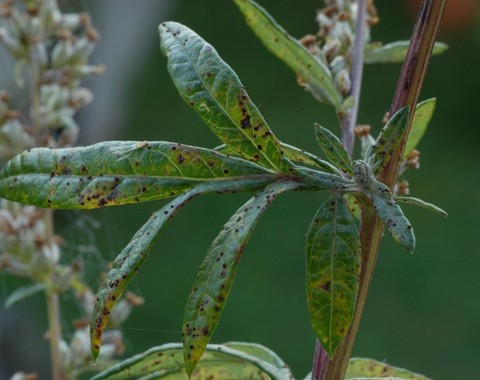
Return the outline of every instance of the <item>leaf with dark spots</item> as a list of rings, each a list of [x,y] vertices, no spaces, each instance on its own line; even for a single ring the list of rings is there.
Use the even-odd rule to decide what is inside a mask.
[[[168,70],[182,98],[190,104],[221,141],[233,149],[237,154],[246,159],[274,171],[286,171],[289,163],[282,157],[280,143],[275,137],[258,109],[250,99],[244,87],[236,74],[228,64],[223,61],[214,48],[189,28],[174,22],[164,22],[159,27],[161,50],[168,59]],[[201,75],[208,70],[209,75]]]
[[[312,326],[322,346],[331,358],[348,329],[353,317],[358,287],[360,263],[359,250],[359,240],[355,220],[348,210],[347,205],[341,194],[333,194],[321,205],[310,226],[307,236],[306,246],[307,260],[306,286],[307,294],[307,299]]]
[[[346,380],[363,379],[387,379],[410,380],[431,380],[424,376],[399,367],[395,367],[384,362],[371,359],[361,358],[351,358],[349,361],[345,378]]]
[[[245,246],[257,222],[263,213],[276,196],[284,192],[300,189],[302,185],[292,182],[279,182],[269,186],[250,200],[235,213],[225,225],[210,247],[206,256],[200,267],[185,309],[183,330],[184,352],[187,374],[191,374],[202,355],[218,323],[220,315],[224,307],[230,291],[239,262]],[[201,332],[207,331],[206,335]]]
[[[350,157],[347,151],[341,142],[332,132],[325,128],[315,123],[315,131],[317,140],[323,152],[330,162],[338,168],[347,173],[351,175],[353,172],[352,162]]]
[[[387,186],[377,182],[378,192],[372,194],[372,203],[379,218],[380,218],[395,241],[405,248],[410,252],[413,252],[415,247],[415,238],[412,226],[400,207],[393,198]]]
[[[375,175],[385,167],[389,162],[395,149],[400,145],[405,131],[407,127],[410,114],[409,107],[404,107],[391,117],[387,123],[382,129],[374,144],[367,149],[365,153],[365,161],[371,166],[373,174]]]
[[[190,378],[194,380],[218,380],[245,379],[268,380],[293,380],[293,376],[288,367],[274,352],[258,344],[238,342],[231,342],[220,345],[208,345],[202,358]],[[186,379],[184,372],[185,364],[183,358],[182,345],[178,343],[170,343],[152,348],[125,360],[94,376],[91,380],[100,380],[167,379]]]
[[[235,2],[244,15],[247,22],[250,27],[266,47],[270,51],[278,58],[286,64],[297,76],[299,82],[318,100],[332,105],[339,110],[342,102],[342,98],[337,89],[329,69],[321,60],[314,56],[297,40],[289,35],[287,31],[276,22],[267,11],[252,0],[235,0]]]
[[[369,165],[361,160],[354,161],[354,176],[355,186],[353,194],[357,196],[356,191],[362,194],[362,198],[368,199],[373,205],[374,210],[385,225],[396,242],[411,252],[413,252],[415,245],[415,238],[412,226],[404,214],[400,206],[396,203],[390,190],[386,185],[376,180]]]
[[[108,322],[110,313],[116,303],[128,284],[138,271],[147,258],[154,243],[158,237],[166,227],[167,223],[186,202],[199,195],[206,189],[201,185],[176,198],[152,215],[148,221],[139,229],[132,239],[115,260],[100,289],[98,295],[91,318],[90,326],[91,349],[94,360],[99,356],[103,332]]]
[[[228,156],[212,150],[166,142],[153,142],[111,141],[80,148],[53,149],[41,148],[33,149],[16,156],[0,171],[0,196],[10,200],[45,207],[69,209],[85,209],[155,200],[180,194],[200,183],[209,182],[212,187],[225,188],[225,183],[230,183],[232,191],[246,191],[258,189],[278,178],[270,171],[260,166],[242,159]]]

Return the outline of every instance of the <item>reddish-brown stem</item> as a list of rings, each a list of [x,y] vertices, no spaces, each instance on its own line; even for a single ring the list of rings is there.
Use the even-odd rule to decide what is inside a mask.
[[[391,115],[406,105],[413,110],[417,102],[426,72],[427,66],[447,1],[448,0],[423,0],[414,28],[408,53],[400,75],[390,112]],[[337,349],[333,359],[327,362],[322,380],[339,380],[344,378],[355,339],[360,323],[375,267],[383,232],[383,225],[379,220],[374,212],[367,210],[363,211],[360,236],[361,244],[362,268],[359,283],[359,292],[357,296],[356,308],[354,317],[346,337]],[[394,153],[390,162],[380,175],[380,180],[392,189],[396,181],[399,167],[404,148],[406,137],[410,128],[411,119],[399,148]]]

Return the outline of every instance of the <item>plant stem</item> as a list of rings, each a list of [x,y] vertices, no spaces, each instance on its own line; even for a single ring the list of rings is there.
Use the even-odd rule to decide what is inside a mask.
[[[362,83],[364,59],[364,55],[365,37],[364,32],[366,24],[366,18],[367,0],[358,0],[358,11],[355,31],[356,31],[352,56],[352,66],[350,74],[352,85],[350,95],[354,100],[354,105],[343,122],[342,129],[342,142],[351,156],[353,154],[354,140],[354,129],[357,123],[357,119],[360,100],[360,92]]]
[[[445,8],[447,0],[423,0],[413,31],[410,46],[399,79],[390,112],[391,115],[404,106],[409,106],[412,110],[416,105],[426,72],[426,69]],[[355,314],[346,336],[338,348],[333,360],[327,362],[325,372],[321,380],[338,380],[344,378],[355,339],[360,323],[364,307],[373,275],[383,233],[383,225],[379,220],[374,212],[367,210],[363,210],[360,236],[361,246],[362,268],[359,281],[359,291],[357,297]],[[411,111],[411,117],[400,147],[395,151],[389,164],[380,174],[379,179],[392,189],[396,181],[399,167],[410,125],[414,113]]]
[[[61,332],[59,316],[59,297],[57,292],[53,288],[48,288],[46,292],[49,325],[48,336],[50,346],[52,378],[54,380],[63,380],[65,379],[62,362],[60,347]]]
[[[357,16],[356,21],[356,31],[352,56],[352,66],[350,76],[352,83],[350,94],[355,100],[353,108],[349,111],[347,115],[342,121],[342,131],[341,140],[351,157],[353,155],[354,141],[354,131],[357,121],[363,73],[365,36],[364,33],[366,20],[367,0],[358,0]],[[314,360],[312,371],[312,380],[320,380],[324,378],[326,366],[328,359],[328,355],[321,345],[318,339],[316,342]]]

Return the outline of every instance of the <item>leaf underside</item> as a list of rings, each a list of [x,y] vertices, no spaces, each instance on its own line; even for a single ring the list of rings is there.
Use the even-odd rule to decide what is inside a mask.
[[[359,264],[359,244],[358,233],[353,216],[349,212],[344,199],[341,194],[333,194],[321,205],[310,226],[307,236],[306,250],[307,254],[307,271],[306,280],[307,298],[312,325],[322,346],[331,358],[346,333],[353,317],[358,286]]]
[[[374,210],[378,216],[383,222],[394,239],[398,243],[412,253],[415,246],[415,238],[412,226],[397,203],[395,201],[392,194],[386,185],[376,180],[369,165],[361,160],[354,161],[354,180],[358,189],[362,195],[358,200],[360,201],[366,197],[373,205]],[[358,196],[354,191],[353,195]]]
[[[395,196],[395,201],[414,205],[419,206],[428,210],[436,214],[440,215],[444,217],[448,217],[448,216],[447,212],[435,205],[431,203],[426,202],[420,199],[414,197],[404,196],[397,196],[396,198]]]
[[[250,99],[244,87],[236,74],[228,64],[223,61],[214,48],[189,28],[174,22],[164,22],[159,27],[161,50],[168,60],[168,70],[182,98],[195,110],[221,141],[238,153],[241,157],[275,171],[285,170],[288,166],[287,161],[283,159],[280,143],[275,137],[257,108]]]
[[[188,375],[192,372],[203,353],[218,323],[220,315],[223,309],[229,294],[240,259],[246,244],[258,220],[276,196],[286,191],[291,191],[299,188],[299,184],[291,182],[280,182],[271,185],[261,192],[257,194],[236,212],[225,225],[210,247],[204,260],[200,267],[186,306],[184,315],[183,336],[186,368]]]
[[[299,83],[305,87],[315,98],[321,101],[332,105],[338,109],[342,102],[342,98],[336,87],[329,70],[325,64],[313,55],[297,40],[289,35],[287,31],[282,27],[270,16],[266,10],[253,1],[249,0],[235,0],[235,2],[245,17],[248,24],[257,36],[267,48],[271,52],[287,65],[297,75]]]
[[[0,173],[0,196],[10,200],[46,208],[79,209],[87,209],[113,205],[120,205],[155,200],[180,194],[201,183],[210,182],[211,188],[224,187],[226,191],[234,192],[262,187],[274,180],[274,175],[260,166],[241,159],[227,156],[212,150],[167,142],[110,141],[79,148],[54,149],[42,148],[33,149],[18,155],[6,164]]]
[[[345,378],[345,380],[361,378],[371,379],[372,378],[389,378],[387,379],[395,378],[413,380],[430,380],[426,377],[407,370],[389,365],[389,364],[371,359],[359,358],[352,358],[349,362]]]
[[[287,366],[274,352],[258,344],[238,342],[231,342],[220,345],[208,345],[202,358],[189,379],[196,380],[206,380],[210,379],[221,380],[243,379],[274,380],[293,380],[293,376]],[[187,380],[181,344],[177,343],[171,343],[149,349],[143,353],[136,355],[117,364],[105,371],[93,377],[92,380],[122,380],[145,379]]]
[[[389,191],[388,187],[381,183],[377,182],[377,185],[380,190],[376,193],[372,193],[372,201],[375,211],[387,228],[388,231],[395,241],[408,250],[409,252],[413,252],[415,247],[415,238],[412,226],[400,207],[395,201]]]

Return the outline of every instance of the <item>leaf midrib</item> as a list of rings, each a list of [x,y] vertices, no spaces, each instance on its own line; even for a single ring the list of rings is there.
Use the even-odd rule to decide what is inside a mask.
[[[193,68],[198,79],[202,84],[205,90],[216,105],[222,110],[222,114],[226,115],[227,117],[235,127],[238,130],[251,142],[252,146],[255,146],[255,142],[240,128],[238,127],[236,122],[231,117],[228,112],[226,112],[222,106],[213,95],[209,88],[197,69],[197,66],[191,61],[189,56],[186,50],[183,46],[179,39],[173,35],[173,34],[170,28],[169,31],[176,42],[178,47],[184,54],[188,62]],[[273,162],[271,162],[270,158],[261,151],[257,150],[268,162],[275,171],[280,172],[282,171]],[[203,42],[202,46],[199,50],[197,61],[199,60],[202,52],[206,45],[212,46],[205,41],[200,38]],[[228,64],[222,60],[220,56],[217,58],[224,63],[223,64],[230,68]],[[229,82],[227,93],[229,92],[233,83]],[[218,71],[216,76],[214,80],[218,77],[219,73],[224,70],[223,68]],[[169,27],[165,25],[166,29]],[[214,124],[210,122],[210,120],[209,123]]]

